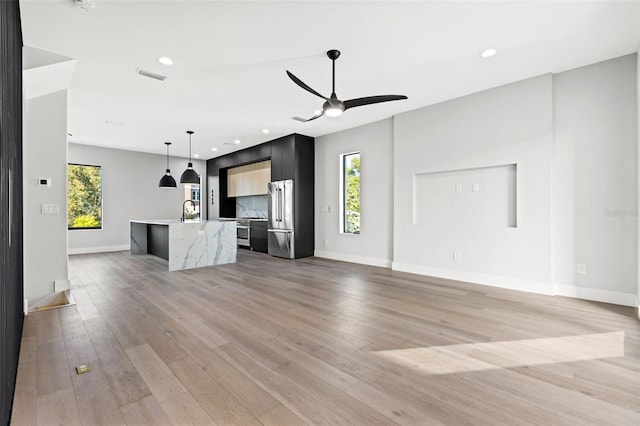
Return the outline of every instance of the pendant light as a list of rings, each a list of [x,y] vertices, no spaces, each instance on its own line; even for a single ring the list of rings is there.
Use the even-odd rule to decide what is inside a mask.
[[[200,184],[200,179],[197,173],[193,168],[193,165],[191,159],[191,136],[195,131],[188,131],[186,132],[189,136],[189,161],[188,166],[181,176],[180,181],[181,184]]]
[[[171,144],[171,142],[164,142],[167,147],[167,163],[166,174],[160,179],[159,184],[159,188],[171,189],[177,187],[175,179],[171,175],[169,165],[169,147]]]

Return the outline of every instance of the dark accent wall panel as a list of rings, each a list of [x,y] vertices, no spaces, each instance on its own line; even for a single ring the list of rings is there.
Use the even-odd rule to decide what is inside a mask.
[[[294,170],[294,181],[295,205],[294,209],[296,213],[295,222],[295,258],[309,257],[314,255],[315,243],[314,238],[315,234],[314,225],[315,221],[314,217],[315,207],[314,209],[315,149],[315,140],[311,137],[295,134],[295,151],[294,162],[292,166]]]
[[[23,291],[22,204],[22,35],[18,0],[0,0],[0,266],[0,425],[8,424],[10,420],[17,368],[23,321]]]

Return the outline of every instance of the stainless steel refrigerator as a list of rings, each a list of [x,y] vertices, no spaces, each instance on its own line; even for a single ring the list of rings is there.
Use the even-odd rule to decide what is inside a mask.
[[[268,183],[269,204],[267,238],[268,238],[268,254],[274,256],[292,259],[295,257],[294,236],[294,203],[293,180],[284,180]]]

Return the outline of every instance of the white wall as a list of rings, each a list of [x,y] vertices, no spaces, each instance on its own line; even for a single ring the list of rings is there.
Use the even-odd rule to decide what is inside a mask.
[[[23,169],[24,205],[23,209],[24,231],[24,292],[30,306],[53,293],[54,280],[68,280],[67,257],[66,188],[67,140],[67,90],[63,90],[30,99],[25,102],[23,145]],[[59,206],[59,214],[41,214],[41,204],[54,204]],[[36,185],[36,178],[52,178],[52,187]]]
[[[393,129],[392,118],[345,131],[316,138],[315,146],[315,256],[389,267],[392,259],[393,201],[393,147],[392,143]],[[355,151],[361,152],[361,233],[356,235],[340,233],[340,155]]]
[[[184,188],[179,182],[180,175],[186,168],[188,159],[170,157],[170,167],[172,174],[178,183],[178,189],[162,189],[158,187],[158,182],[165,172],[167,156],[69,143],[69,163],[75,163],[102,166],[103,202],[103,227],[99,230],[69,230],[69,254],[119,250],[129,250],[129,219],[179,219],[182,214],[182,204],[185,199]],[[201,196],[203,200],[206,193],[206,162],[199,160],[193,160],[194,169],[203,177],[202,181]],[[201,211],[206,215],[206,208],[201,205]]]
[[[636,100],[637,110],[636,131],[637,143],[636,147],[637,151],[637,189],[636,196],[637,194],[636,217],[640,214],[640,49],[639,47],[636,57],[636,81],[637,95]],[[638,305],[637,314],[640,320],[640,226],[636,226],[638,231],[636,241],[637,259],[636,257],[637,279],[637,307]]]
[[[639,176],[638,171],[640,138],[637,127],[639,122],[638,55],[633,54],[554,75],[544,75],[409,112],[384,121],[316,139],[316,255],[357,262],[382,265],[391,260],[394,269],[502,287],[636,306],[640,298],[640,280],[637,224]],[[363,235],[357,236],[339,234],[339,154],[361,150],[363,157],[363,180],[373,173],[366,170],[368,156],[375,156],[376,183],[368,187],[363,181]],[[473,194],[472,185],[480,182],[477,168],[498,166],[516,164],[516,227],[502,226],[505,217],[496,217],[497,202],[510,206],[505,188],[483,188],[492,182],[480,183],[480,191]],[[437,215],[446,203],[451,210],[467,205],[477,206],[463,214]],[[376,221],[375,234],[365,234],[366,217]],[[586,274],[577,274],[577,264],[586,264]],[[372,205],[364,202],[371,191],[376,195]],[[455,190],[457,181],[464,187],[458,200]],[[394,221],[390,231],[384,229],[386,221]],[[459,260],[454,260],[454,252],[460,252]],[[432,216],[438,220],[420,220]],[[393,199],[393,210],[387,206]]]
[[[607,299],[612,302],[635,304],[633,299],[627,296],[637,294],[637,141],[636,54],[622,57],[554,75],[554,111],[555,133],[553,201],[553,280],[558,293],[590,299]],[[577,264],[586,264],[586,274],[576,274]]]
[[[499,286],[551,294],[554,290],[550,284],[550,217],[552,94],[552,76],[545,75],[398,115],[394,122],[394,269]],[[419,174],[497,166],[517,164],[516,188],[517,194],[517,227],[501,226],[473,226],[455,219],[461,216],[454,214],[439,221],[414,221],[414,210],[419,202],[435,207],[446,201],[436,196],[428,200],[418,199],[419,193],[415,193],[415,178]],[[492,212],[490,189],[481,187],[475,196],[485,201],[476,203],[479,217]],[[459,196],[464,197],[475,182],[472,174],[469,178],[461,177],[463,192]],[[460,252],[460,260],[454,260],[453,252]],[[455,194],[455,184],[448,191]]]

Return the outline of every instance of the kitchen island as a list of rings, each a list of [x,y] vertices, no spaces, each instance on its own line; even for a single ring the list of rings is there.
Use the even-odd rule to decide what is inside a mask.
[[[130,254],[152,254],[168,261],[169,271],[189,269],[236,262],[237,250],[236,221],[219,221],[215,220],[201,221],[159,220],[130,220]]]

